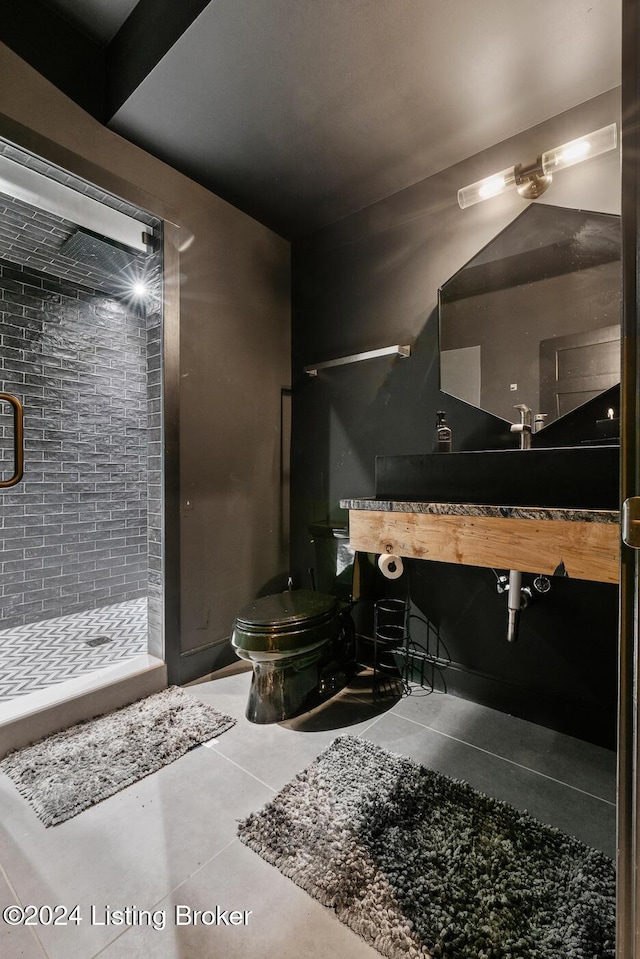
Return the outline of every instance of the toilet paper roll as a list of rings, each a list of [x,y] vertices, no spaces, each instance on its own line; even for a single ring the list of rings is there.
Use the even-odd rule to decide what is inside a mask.
[[[383,575],[388,579],[398,579],[403,573],[403,563],[401,557],[393,554],[380,554],[378,561],[378,566]]]

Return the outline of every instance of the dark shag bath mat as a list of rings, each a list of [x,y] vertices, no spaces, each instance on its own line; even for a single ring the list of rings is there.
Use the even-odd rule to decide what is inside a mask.
[[[614,959],[615,880],[613,862],[603,854],[503,803],[480,794],[468,786],[355,737],[341,737],[261,810],[249,816],[238,828],[241,840],[323,904],[383,955],[395,959],[416,959],[424,956],[453,959]]]
[[[223,733],[235,724],[235,719],[194,698],[177,687],[169,688],[104,716],[81,723],[7,755],[0,763],[0,767],[13,781],[22,795],[30,802],[40,819],[48,826],[62,822],[177,759],[193,748]]]

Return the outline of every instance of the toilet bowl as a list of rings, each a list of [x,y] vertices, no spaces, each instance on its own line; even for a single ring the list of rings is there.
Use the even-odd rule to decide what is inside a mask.
[[[259,598],[241,609],[236,616],[231,641],[237,656],[252,663],[253,672],[246,716],[251,722],[264,724],[283,721],[319,705],[349,682],[355,670],[355,655],[349,608],[332,595],[299,589]]]

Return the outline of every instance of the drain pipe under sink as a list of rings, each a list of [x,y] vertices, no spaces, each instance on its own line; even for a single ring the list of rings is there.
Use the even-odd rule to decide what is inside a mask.
[[[527,606],[533,592],[527,587],[522,587],[522,572],[512,569],[507,573],[499,574],[494,570],[497,580],[497,590],[499,594],[507,593],[507,608],[508,618],[506,639],[510,643],[515,642],[518,636],[519,614],[521,610]]]
[[[497,590],[499,594],[507,593],[507,609],[508,613],[507,636],[507,641],[511,643],[516,641],[518,634],[519,617],[520,611],[526,608],[534,595],[539,594],[546,594],[551,588],[551,582],[548,576],[541,574],[536,575],[533,581],[533,589],[528,586],[522,587],[522,572],[511,569],[508,574],[500,574],[494,570],[497,580]]]
[[[522,573],[517,570],[510,570],[508,579],[507,596],[508,619],[507,630],[507,642],[513,643],[517,638],[520,611],[527,607],[532,596],[532,590],[528,587],[522,587]],[[545,592],[551,587],[547,577],[538,576],[534,584],[538,592]],[[542,585],[536,585],[539,580]]]
[[[507,637],[507,641],[511,643],[517,639],[518,615],[522,605],[522,572],[515,570],[509,570],[509,579],[507,601],[508,614]]]

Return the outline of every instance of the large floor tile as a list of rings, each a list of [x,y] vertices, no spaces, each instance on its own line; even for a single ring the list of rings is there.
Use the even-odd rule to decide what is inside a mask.
[[[234,682],[224,681],[225,691],[215,681],[190,687],[188,692],[239,718],[235,727],[225,734],[214,748],[221,755],[236,763],[273,789],[279,789],[310,762],[338,736],[347,732],[356,735],[374,725],[391,705],[393,701],[364,702],[348,688],[319,708],[283,723],[255,725],[243,717],[251,674],[230,677]]]
[[[135,905],[147,909],[235,838],[236,819],[265,803],[273,792],[210,748],[200,747],[170,765],[56,827],[45,828],[6,777],[0,776],[0,804],[4,810],[0,829],[0,858],[23,902],[72,905],[79,904],[86,917],[91,907]],[[111,927],[91,928],[86,920],[80,927],[42,929],[41,938],[52,959],[87,959],[120,931]]]
[[[463,780],[479,791],[496,799],[504,801],[606,853],[612,857],[615,852],[615,806],[522,767],[515,766],[502,758],[426,728],[395,714],[389,714],[364,733],[364,738],[453,778]]]
[[[394,706],[394,712],[456,738],[492,752],[608,800],[614,803],[616,786],[616,756],[614,752],[526,721],[451,695],[436,692],[426,695],[417,689],[415,694],[404,698]]]
[[[222,959],[246,959],[251,956],[267,959],[331,959],[338,957],[353,959],[374,959],[379,954],[336,918],[331,910],[321,905],[247,847],[236,841],[158,904],[167,916],[167,927],[160,933],[148,928],[132,928],[110,945],[99,959],[146,959],[151,955],[156,959],[202,959],[207,956]],[[177,926],[175,920],[176,905],[192,910],[215,910],[216,905],[228,910],[250,911],[246,925],[206,926],[199,924]]]
[[[0,919],[0,955],[9,959],[46,959],[46,954],[33,927],[21,925],[12,926],[9,921]],[[6,907],[23,905],[0,871],[0,914],[3,914]]]
[[[239,668],[235,671],[206,681],[196,682],[184,688],[185,692],[207,703],[239,720],[244,718],[252,669]]]

